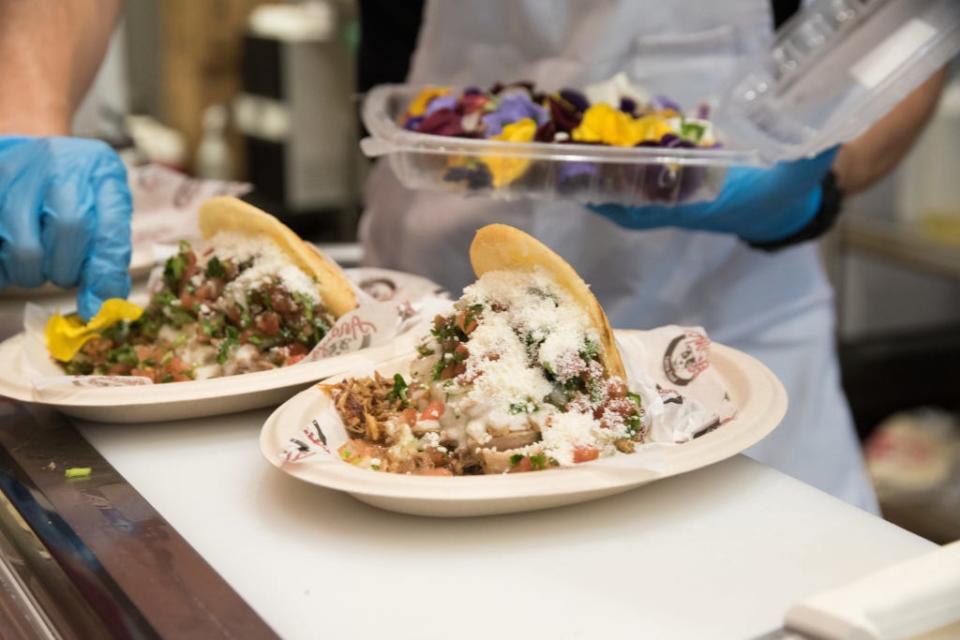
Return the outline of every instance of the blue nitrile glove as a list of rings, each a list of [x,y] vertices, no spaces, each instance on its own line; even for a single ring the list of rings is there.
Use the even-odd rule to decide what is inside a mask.
[[[614,204],[592,205],[591,209],[625,228],[644,229],[669,226],[689,229],[734,234],[751,243],[764,243],[783,239],[797,232],[812,220],[820,207],[822,195],[821,185],[832,164],[838,148],[832,148],[812,158],[778,164],[768,169],[745,167],[733,167],[728,172],[722,189],[716,200],[672,207],[662,206],[627,207]]]
[[[61,287],[79,286],[78,312],[86,320],[95,315],[105,299],[126,296],[130,288],[129,265],[131,253],[130,234],[131,198],[122,161],[109,146],[99,141],[78,138],[0,137],[0,286],[38,287],[48,280]]]

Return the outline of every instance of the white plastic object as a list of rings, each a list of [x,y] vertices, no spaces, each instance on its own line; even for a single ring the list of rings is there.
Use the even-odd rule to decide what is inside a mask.
[[[816,0],[784,25],[778,34],[771,61],[758,61],[724,102],[716,118],[728,137],[753,150],[767,163],[808,156],[856,137],[889,111],[960,51],[960,3],[956,0]]]
[[[786,628],[826,640],[888,640],[917,637],[926,634],[930,637],[958,637],[960,621],[960,542],[956,542],[929,553],[870,575],[845,586],[815,595],[790,609],[785,620]],[[947,635],[935,633],[943,629]]]

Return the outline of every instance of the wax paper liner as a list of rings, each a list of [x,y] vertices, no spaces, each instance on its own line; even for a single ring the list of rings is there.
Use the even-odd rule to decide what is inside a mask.
[[[664,471],[664,453],[668,448],[680,446],[719,428],[737,414],[735,401],[710,366],[710,341],[702,328],[669,325],[648,331],[618,332],[617,337],[627,370],[629,388],[642,397],[649,440],[630,454],[618,454],[583,465],[553,469],[549,473],[561,473],[573,469],[598,475],[644,472],[656,476]],[[348,439],[345,428],[329,397],[323,394],[317,404],[316,412],[278,454],[282,464],[338,465],[347,463],[339,459],[337,449]],[[411,358],[401,363],[378,367],[366,366],[351,370],[346,376],[359,377],[372,375],[375,367],[387,375],[396,372],[407,373]]]
[[[182,239],[199,238],[198,215],[200,205],[209,198],[222,195],[240,196],[250,191],[253,187],[247,183],[192,178],[161,165],[149,164],[128,168],[128,180],[131,191],[134,212],[131,223],[131,231],[133,254],[132,264],[136,266],[149,265],[154,263],[154,244],[174,243]]]
[[[418,276],[379,269],[353,269],[346,273],[358,290],[358,308],[340,317],[321,342],[299,363],[278,369],[238,375],[263,377],[296,367],[311,366],[316,368],[318,378],[339,374],[358,364],[375,362],[413,351],[417,340],[427,328],[435,315],[447,311],[452,304],[438,285]],[[45,345],[44,330],[48,319],[56,310],[27,303],[24,314],[24,355],[35,398],[40,401],[56,399],[61,402],[85,389],[110,387],[155,386],[145,377],[105,375],[75,376],[65,375],[61,367],[49,355]],[[360,288],[364,282],[374,279],[390,279],[393,295],[376,300]],[[210,380],[176,383],[168,383],[161,386],[208,384]],[[361,359],[347,357],[361,352],[372,357]],[[224,381],[238,376],[226,376],[211,380]],[[147,303],[144,297],[133,301],[141,304]],[[158,270],[154,270],[150,281],[154,279]]]

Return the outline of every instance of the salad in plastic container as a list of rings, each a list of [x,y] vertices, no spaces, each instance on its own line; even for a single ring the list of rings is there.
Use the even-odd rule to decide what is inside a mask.
[[[364,104],[363,121],[372,135],[361,143],[367,156],[389,155],[393,169],[404,184],[410,188],[437,189],[505,198],[532,197],[540,199],[562,198],[590,203],[619,202],[625,204],[674,203],[712,199],[722,183],[726,164],[751,161],[741,153],[727,150],[710,120],[706,104],[688,112],[665,96],[652,96],[620,74],[610,80],[584,88],[544,92],[529,83],[498,84],[488,89],[389,85],[374,88]]]
[[[718,194],[729,165],[766,166],[813,155],[856,137],[885,114],[960,51],[960,3],[956,0],[812,0],[779,30],[769,58],[745,60],[738,79],[712,99],[716,108],[678,104],[633,85],[624,74],[580,90],[542,91],[526,83],[493,86],[488,89],[387,85],[373,89],[364,103],[363,119],[370,136],[360,143],[367,156],[387,155],[398,178],[409,188],[453,191],[503,198],[567,199],[587,203],[653,204],[670,205],[711,199]]]

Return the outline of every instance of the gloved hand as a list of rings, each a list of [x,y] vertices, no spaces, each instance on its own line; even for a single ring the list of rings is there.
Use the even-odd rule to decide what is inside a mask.
[[[798,231],[811,221],[820,207],[822,194],[821,183],[831,166],[837,151],[836,147],[813,158],[778,164],[771,168],[733,167],[728,171],[722,190],[715,200],[672,207],[662,206],[627,207],[613,204],[591,205],[592,210],[627,228],[642,229],[671,226],[681,228],[734,234],[749,242],[762,243],[783,239]]]
[[[78,311],[85,321],[97,313],[104,299],[127,296],[130,288],[129,265],[131,253],[130,228],[132,205],[123,162],[109,146],[99,141],[75,138],[0,137],[0,286],[36,287],[48,280],[61,287],[79,286]]]

